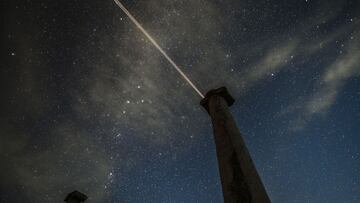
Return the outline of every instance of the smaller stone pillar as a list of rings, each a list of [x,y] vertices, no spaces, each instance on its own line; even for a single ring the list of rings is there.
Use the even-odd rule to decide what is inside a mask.
[[[84,194],[80,192],[76,191],[72,191],[74,192],[69,193],[64,200],[65,202],[70,203],[81,203],[85,202],[88,197]]]

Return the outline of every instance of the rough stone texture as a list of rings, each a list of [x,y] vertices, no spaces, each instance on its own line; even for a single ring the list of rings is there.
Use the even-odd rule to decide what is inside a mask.
[[[224,199],[224,203],[269,203],[270,200],[258,174],[240,133],[232,116],[227,106],[232,104],[231,100],[232,98],[224,87],[209,92],[201,103],[210,114],[212,121],[218,161]]]

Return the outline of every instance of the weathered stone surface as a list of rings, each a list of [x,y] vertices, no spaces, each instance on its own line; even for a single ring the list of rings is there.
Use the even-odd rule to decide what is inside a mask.
[[[231,106],[234,100],[228,92],[226,88],[223,87],[218,89],[210,91],[208,93],[201,103],[211,116],[213,127],[214,136],[221,180],[224,199],[224,203],[269,203],[270,200],[263,185],[241,135],[231,114],[227,106]]]

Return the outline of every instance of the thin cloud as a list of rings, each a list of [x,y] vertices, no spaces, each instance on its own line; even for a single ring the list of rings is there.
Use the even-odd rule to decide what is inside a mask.
[[[326,68],[322,74],[322,77],[318,80],[315,93],[311,95],[307,95],[297,98],[297,102],[289,106],[279,114],[283,115],[295,114],[299,117],[290,122],[290,130],[295,130],[295,131],[304,129],[308,123],[310,121],[317,115],[325,115],[336,102],[340,93],[347,82],[350,78],[358,76],[360,73],[360,32],[356,31],[348,41],[346,47],[348,48],[343,50],[343,54],[338,57],[335,61]]]
[[[0,149],[0,156],[5,167],[1,167],[0,171],[2,183],[15,188],[21,188],[26,191],[23,198],[31,200],[31,202],[56,202],[64,198],[67,193],[73,190],[79,190],[91,195],[92,201],[101,201],[104,197],[106,193],[104,186],[108,185],[107,177],[112,168],[103,150],[92,140],[82,131],[77,128],[75,124],[65,123],[59,124],[51,133],[50,137],[42,140],[39,144],[34,143],[25,134],[15,130],[9,125],[4,125],[4,121],[1,128],[6,131],[0,138],[0,143],[8,143],[7,145],[3,144]],[[43,145],[44,140],[48,140],[45,148]],[[28,153],[29,147],[33,152]]]
[[[283,45],[279,47],[269,50],[265,57],[257,64],[252,67],[245,75],[242,80],[243,81],[250,85],[254,83],[258,82],[268,76],[276,73],[286,66],[286,65],[291,59],[297,45],[297,43],[295,40],[286,43]]]
[[[305,105],[306,113],[309,115],[320,113],[327,111],[336,101],[338,94],[348,79],[358,75],[360,70],[360,63],[359,65],[360,57],[360,50],[359,46],[360,42],[358,33],[354,40],[349,40],[349,48],[347,49],[345,54],[338,59],[332,64],[329,67],[325,72],[320,82],[320,88],[316,94],[312,96],[309,100]]]

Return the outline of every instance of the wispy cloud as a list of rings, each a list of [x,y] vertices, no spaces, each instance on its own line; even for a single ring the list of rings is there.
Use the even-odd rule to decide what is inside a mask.
[[[107,177],[111,169],[110,163],[108,162],[103,149],[99,148],[98,143],[94,142],[84,131],[78,129],[75,124],[66,123],[60,124],[50,132],[50,136],[36,142],[27,138],[26,133],[22,133],[9,125],[5,125],[6,122],[2,122],[3,133],[0,137],[0,157],[3,165],[0,169],[0,175],[2,182],[10,188],[17,188],[27,192],[21,194],[23,199],[28,199],[32,202],[55,202],[64,198],[67,193],[73,190],[79,190],[91,195],[92,201],[102,201],[106,191],[104,187],[107,183]],[[8,191],[9,193],[16,191]]]
[[[243,77],[241,81],[243,81],[249,85],[256,84],[254,83],[258,82],[266,77],[276,73],[278,72],[288,64],[292,59],[294,57],[293,54],[295,54],[295,49],[297,45],[297,41],[296,40],[292,40],[292,41],[287,42],[282,45],[278,47],[276,47],[268,51],[265,56],[261,59],[261,61],[251,67]]]
[[[316,83],[317,84],[314,88],[314,93],[312,94],[299,97],[296,102],[286,108],[281,114],[289,115],[290,114],[296,114],[298,118],[291,122],[290,130],[301,130],[317,115],[325,115],[336,102],[339,94],[350,78],[358,76],[360,73],[360,32],[356,30],[348,40],[341,54],[329,65],[325,69]]]
[[[320,81],[320,86],[318,91],[312,96],[308,100],[305,105],[306,113],[309,115],[325,112],[327,110],[335,103],[337,96],[348,79],[352,77],[357,76],[360,72],[360,46],[359,48],[360,40],[359,41],[360,36],[358,33],[355,37],[348,42],[348,49],[344,51],[344,55],[339,57],[336,61],[327,68],[322,77]]]

